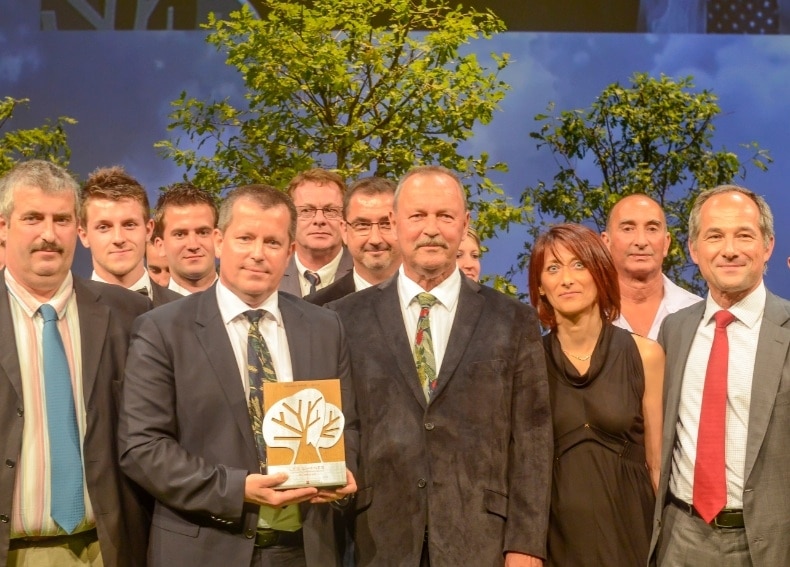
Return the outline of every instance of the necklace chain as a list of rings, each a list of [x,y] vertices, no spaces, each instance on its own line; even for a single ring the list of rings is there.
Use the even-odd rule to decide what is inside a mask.
[[[592,355],[592,353],[591,353],[587,355],[583,355],[581,356],[573,354],[563,349],[562,348],[562,352],[569,356],[574,358],[580,361],[586,361],[590,359]]]

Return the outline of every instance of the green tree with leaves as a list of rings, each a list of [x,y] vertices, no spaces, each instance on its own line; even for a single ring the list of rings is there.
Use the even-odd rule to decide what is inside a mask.
[[[226,20],[209,19],[207,41],[227,57],[227,63],[239,70],[245,88],[243,101],[222,100],[202,101],[183,93],[174,103],[169,130],[178,132],[173,139],[156,144],[166,156],[185,168],[186,174],[196,185],[219,192],[226,187],[256,181],[283,187],[295,173],[313,167],[329,168],[349,178],[369,173],[394,179],[416,164],[436,163],[460,173],[467,187],[481,237],[488,238],[496,231],[525,218],[527,209],[513,205],[487,175],[493,170],[506,171],[505,163],[490,163],[488,154],[465,155],[459,145],[472,136],[473,126],[489,124],[508,87],[498,76],[508,63],[508,54],[491,54],[491,70],[485,67],[474,53],[461,54],[461,50],[474,39],[486,39],[505,28],[495,14],[452,5],[448,0],[315,0],[307,4],[295,1],[263,0],[260,20],[245,6]]]
[[[71,154],[67,139],[66,126],[76,124],[76,120],[64,116],[60,117],[53,123],[49,121],[39,127],[4,131],[13,117],[15,111],[18,107],[29,103],[29,99],[15,99],[11,97],[5,97],[0,103],[0,175],[4,175],[18,160],[37,159],[47,160],[67,167]]]
[[[746,169],[735,152],[713,148],[714,122],[721,111],[714,94],[706,90],[695,92],[691,76],[677,80],[664,76],[654,78],[645,73],[635,73],[626,87],[616,83],[606,87],[588,109],[564,111],[552,117],[553,106],[549,106],[549,113],[536,116],[542,127],[529,135],[554,155],[559,169],[550,183],[540,181],[522,193],[522,204],[534,206],[537,220],[529,229],[533,240],[553,221],[584,223],[599,231],[604,231],[608,212],[622,196],[643,192],[655,199],[666,213],[668,228],[673,238],[669,254],[664,263],[664,270],[670,279],[700,294],[705,288],[696,271],[691,274],[687,245],[687,223],[694,197],[700,190],[745,177]],[[756,142],[742,145],[749,154],[747,161],[760,170],[766,170],[771,158]],[[520,265],[527,262],[531,249],[530,242],[520,256]]]

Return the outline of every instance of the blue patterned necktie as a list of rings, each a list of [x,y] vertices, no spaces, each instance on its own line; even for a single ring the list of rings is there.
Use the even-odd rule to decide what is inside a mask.
[[[437,302],[437,298],[431,294],[423,292],[417,295],[417,300],[420,306],[420,310],[413,352],[418,375],[425,397],[429,401],[436,388],[437,382],[437,372],[430,325],[430,309]]]
[[[314,294],[317,290],[317,286],[321,283],[321,279],[318,273],[307,270],[305,270],[304,275],[305,279],[309,282],[310,286],[309,294]]]
[[[69,366],[61,336],[57,326],[58,317],[54,308],[48,304],[44,304],[38,309],[44,320],[43,333],[43,354],[45,391],[49,444],[51,484],[51,516],[64,531],[71,533],[83,519],[85,515],[83,483],[83,467],[81,455],[81,446],[77,422]]]
[[[266,447],[262,432],[263,404],[263,382],[277,382],[277,379],[272,357],[267,345],[260,332],[258,324],[264,313],[264,310],[250,310],[243,313],[250,323],[247,340],[247,364],[249,383],[249,392],[248,407],[253,435],[255,439],[261,474],[265,474],[266,468]]]

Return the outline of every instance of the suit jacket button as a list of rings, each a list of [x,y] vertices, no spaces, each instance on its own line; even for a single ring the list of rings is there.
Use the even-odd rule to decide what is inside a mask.
[[[426,480],[424,479],[419,479],[417,484],[419,488],[424,488],[427,484]]]
[[[9,522],[9,518],[7,515],[3,514],[1,515],[0,516],[0,522],[4,523],[8,523]]]
[[[245,532],[245,536],[247,539],[251,539],[256,536],[254,535],[256,534],[255,530],[251,529],[247,529]]]
[[[6,466],[9,468],[14,468],[15,464],[16,463],[12,460],[8,459],[5,462]]]
[[[22,417],[24,413],[24,410],[21,408],[17,408],[17,415],[20,417]]]
[[[434,423],[430,422],[428,422],[424,424],[425,429],[429,431],[433,430],[435,426]]]

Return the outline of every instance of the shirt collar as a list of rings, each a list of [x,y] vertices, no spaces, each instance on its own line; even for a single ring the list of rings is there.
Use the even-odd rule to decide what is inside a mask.
[[[187,296],[191,295],[193,292],[183,287],[177,283],[171,275],[168,285],[168,289],[176,292],[182,295]],[[209,287],[215,283],[218,279],[218,275],[215,273],[215,277],[209,285]]]
[[[277,291],[275,291],[257,306],[252,307],[248,305],[243,301],[220,281],[217,282],[216,291],[218,304],[223,323],[227,325],[240,317],[244,317],[244,313],[252,309],[263,309],[267,313],[266,317],[273,317],[277,322],[278,326],[282,326],[282,318],[280,313],[278,300],[279,296]]]
[[[457,269],[452,271],[451,275],[439,284],[428,292],[432,295],[449,311],[455,309],[460,294],[461,276],[461,271]],[[407,306],[411,304],[419,293],[427,292],[417,283],[406,275],[402,264],[399,269],[398,278],[398,291],[402,305]]]
[[[355,286],[355,291],[360,291],[368,288],[374,285],[365,280],[357,271],[355,267],[353,270],[353,278]]]
[[[322,287],[332,282],[337,271],[344,251],[342,246],[339,253],[328,263],[315,271],[319,276]],[[309,269],[301,263],[298,253],[294,253],[295,264],[300,276],[304,278],[304,272]]]
[[[150,278],[147,269],[144,269],[143,275],[133,284],[127,288],[132,291],[136,291],[144,287],[146,288],[149,298],[152,298],[152,288]],[[94,270],[91,276],[91,280],[109,284],[112,285],[117,285],[107,281],[97,274],[95,270]]]
[[[9,270],[4,270],[6,284],[8,291],[18,302],[28,316],[33,317],[36,313],[42,304],[46,303],[52,306],[56,310],[59,319],[63,317],[73,293],[73,276],[71,272],[67,272],[66,276],[56,292],[50,300],[43,302],[37,299],[31,294],[20,284],[15,279]]]
[[[737,319],[751,329],[760,321],[763,315],[767,293],[763,281],[757,287],[745,297],[736,303],[728,309]],[[706,299],[706,305],[703,320],[706,325],[710,324],[713,317],[716,312],[725,308],[718,305],[709,292]]]

